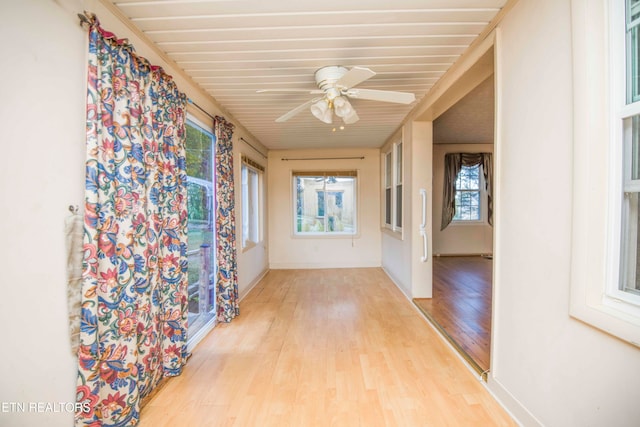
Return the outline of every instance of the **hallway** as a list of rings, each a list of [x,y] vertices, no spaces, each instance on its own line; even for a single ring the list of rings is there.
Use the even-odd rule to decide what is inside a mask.
[[[182,375],[171,379],[148,403],[142,411],[140,426],[420,426],[516,425],[473,374],[435,332],[380,268],[362,269],[298,270],[271,270],[241,303],[241,315],[231,323],[217,326],[196,348]]]

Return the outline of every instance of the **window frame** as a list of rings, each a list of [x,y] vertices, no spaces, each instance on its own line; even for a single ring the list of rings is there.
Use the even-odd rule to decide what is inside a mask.
[[[262,243],[264,239],[264,223],[263,219],[264,211],[264,167],[247,156],[243,154],[241,157],[241,212],[242,216],[241,239],[241,245],[244,252]],[[244,180],[246,171],[248,177],[251,173],[255,174],[255,183],[249,180],[246,185],[246,190],[249,194],[245,194],[245,185]],[[249,232],[248,235],[255,234],[255,241],[246,235],[245,226],[247,225],[247,229],[255,229],[253,233]],[[249,224],[245,224],[246,220],[245,215],[247,215],[249,220]]]
[[[573,198],[571,289],[569,315],[640,348],[640,306],[630,303],[628,297],[618,293],[622,236],[623,143],[625,118],[640,114],[640,101],[626,106],[626,73],[625,16],[626,0],[595,0],[588,2],[572,0],[574,110],[574,146],[581,148],[573,150]]]
[[[626,32],[626,8],[628,0],[621,0],[617,2],[610,1],[610,20],[609,24],[610,42],[611,110],[611,122],[610,163],[611,174],[609,191],[610,195],[609,207],[610,217],[608,246],[609,260],[607,267],[607,281],[603,301],[605,305],[616,306],[618,310],[640,317],[640,296],[620,289],[620,285],[623,278],[623,263],[626,264],[624,250],[626,224],[622,218],[626,217],[623,207],[624,193],[628,190],[632,192],[640,192],[640,180],[632,180],[630,164],[627,159],[631,160],[632,130],[632,122],[634,117],[640,116],[640,94],[633,96],[634,91],[628,77],[630,69],[627,53],[629,39]],[[617,30],[621,23],[625,31]],[[640,54],[635,62],[640,62]],[[640,92],[640,88],[635,88],[635,92]]]
[[[359,237],[360,233],[359,228],[359,222],[360,196],[359,198],[360,175],[359,170],[317,170],[309,171],[301,170],[291,171],[291,182],[292,222],[292,236],[295,238],[350,238]],[[319,210],[318,206],[315,207],[314,216],[323,220],[323,226],[324,230],[328,229],[327,204],[329,199],[327,193],[343,193],[342,202],[344,205],[344,191],[327,188],[326,178],[330,177],[353,178],[353,231],[302,231],[298,231],[298,197],[296,183],[297,177],[311,177],[324,178],[322,190],[316,190],[315,198],[316,202],[319,199],[318,192],[323,192],[324,206],[324,216],[318,216]]]
[[[456,179],[455,190],[456,197],[460,192],[478,193],[478,206],[479,214],[477,219],[475,218],[471,219],[459,218],[454,217],[451,222],[451,225],[462,225],[466,224],[471,225],[483,224],[487,222],[486,215],[487,207],[485,206],[486,202],[486,191],[484,191],[484,184],[482,164],[477,164],[477,165],[469,167],[463,165]],[[477,168],[478,172],[477,189],[459,189],[457,183],[461,173],[465,168]],[[457,208],[458,204],[456,199],[456,213],[458,212]]]
[[[383,154],[383,165],[384,169],[383,180],[383,197],[384,201],[383,212],[383,223],[386,228],[393,229],[394,220],[393,197],[394,188],[393,181],[393,144],[391,149],[384,153]]]
[[[210,248],[211,254],[211,270],[209,274],[211,282],[208,284],[211,301],[211,310],[207,311],[205,316],[201,319],[202,313],[198,312],[196,316],[192,317],[189,321],[187,347],[189,351],[193,349],[198,342],[217,324],[217,317],[215,314],[217,309],[216,292],[216,276],[215,247],[217,239],[215,232],[215,144],[216,142],[214,130],[199,119],[197,115],[188,111],[184,127],[191,126],[204,132],[211,136],[212,172],[211,182],[212,202],[212,212],[211,212],[213,224],[213,237]],[[198,291],[201,285],[198,280]],[[190,281],[188,286],[193,285]],[[185,151],[186,149],[186,138],[185,140]],[[192,327],[197,327],[197,329],[192,329]]]
[[[402,236],[402,228],[404,221],[404,187],[403,183],[404,171],[404,145],[402,139],[391,144],[387,150],[381,153],[382,171],[382,210],[381,219],[383,228],[396,234]]]

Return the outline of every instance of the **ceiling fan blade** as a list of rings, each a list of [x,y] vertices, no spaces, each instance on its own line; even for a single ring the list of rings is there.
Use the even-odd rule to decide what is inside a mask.
[[[283,115],[275,120],[275,122],[281,123],[286,121],[308,108],[310,104],[311,104],[315,101],[317,101],[317,98],[306,102]]]
[[[348,116],[344,117],[343,118],[344,123],[347,124],[352,124],[358,121],[359,119],[359,117],[354,109]]]
[[[340,78],[336,82],[336,87],[344,89],[349,89],[370,78],[377,74],[371,70],[367,68],[357,67],[353,67]]]
[[[321,94],[325,92],[323,91],[318,89],[314,90],[304,89],[260,89],[262,90],[257,90],[256,93],[278,93],[297,92],[302,93],[317,94]]]
[[[351,89],[346,92],[347,96],[351,98],[389,102],[394,103],[409,104],[416,100],[414,93],[378,90],[364,89]]]

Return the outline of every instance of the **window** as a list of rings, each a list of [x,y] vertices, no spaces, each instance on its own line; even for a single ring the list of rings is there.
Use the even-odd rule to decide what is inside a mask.
[[[389,151],[383,154],[383,159],[384,177],[383,181],[384,199],[384,226],[395,231],[401,231],[402,226],[403,214],[402,210],[403,196],[402,187],[403,189],[403,152],[402,150],[403,144],[400,142],[392,145]]]
[[[247,157],[243,156],[241,173],[242,175],[242,248],[248,248],[258,243],[262,240],[261,231],[261,224],[262,210],[261,206],[262,192],[262,176],[264,169],[261,165]]]
[[[214,137],[212,133],[193,119],[189,118],[186,128],[186,156],[188,197],[187,201],[188,211],[188,246],[187,250],[189,283],[188,288],[188,331],[190,339],[199,331],[214,320],[215,309],[214,262],[215,251],[214,240],[214,156],[213,149]]]
[[[622,180],[621,185],[618,191],[621,202],[620,252],[619,275],[615,288],[610,290],[610,295],[621,299],[632,304],[640,305],[640,274],[639,227],[640,217],[639,213],[640,175],[640,77],[638,64],[640,60],[640,45],[638,37],[638,30],[640,26],[640,0],[627,0],[625,11],[625,46],[625,83],[626,89],[625,102],[615,114],[614,122],[618,122],[623,130],[620,136],[622,150],[618,151],[621,167],[615,169],[621,170]]]
[[[402,164],[403,158],[402,149],[403,143],[398,143],[395,147],[396,158],[395,165],[395,192],[396,196],[395,199],[395,225],[396,229],[400,229],[402,226],[402,191],[403,169]]]
[[[305,171],[293,173],[293,186],[295,217],[294,231],[296,235],[338,235],[342,234],[351,235],[356,234],[357,176],[356,171],[329,171],[323,172]]]
[[[640,193],[640,47],[638,30],[640,26],[640,0],[602,0],[601,6],[608,5],[608,22],[598,8],[587,2],[572,2],[574,48],[574,166],[573,227],[570,314],[575,317],[634,345],[640,346],[640,291],[639,287]]]
[[[455,183],[455,214],[452,221],[480,221],[481,217],[481,212],[480,203],[481,199],[480,184],[481,177],[480,164],[470,167],[466,166],[462,166]]]
[[[385,167],[385,180],[384,184],[385,200],[385,225],[392,227],[392,193],[393,189],[392,182],[393,175],[392,166],[392,152],[390,151],[384,155]]]

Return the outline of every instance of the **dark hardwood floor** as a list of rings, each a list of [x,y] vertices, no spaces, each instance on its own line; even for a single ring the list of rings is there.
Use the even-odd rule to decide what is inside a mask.
[[[477,371],[483,372],[489,369],[490,353],[491,314],[492,294],[492,259],[478,257],[434,257],[433,274],[433,299],[414,299],[415,303],[436,325]]]

